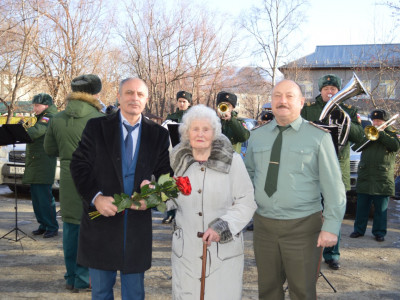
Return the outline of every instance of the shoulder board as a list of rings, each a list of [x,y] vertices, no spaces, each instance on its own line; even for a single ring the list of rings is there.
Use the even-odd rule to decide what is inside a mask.
[[[309,120],[309,124],[313,125],[315,127],[328,133],[330,133],[330,131],[329,130],[324,128],[321,126],[310,121]]]

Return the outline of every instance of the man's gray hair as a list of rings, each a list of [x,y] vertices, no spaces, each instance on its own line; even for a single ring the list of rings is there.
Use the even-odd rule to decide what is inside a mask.
[[[181,142],[185,142],[189,140],[189,134],[188,134],[191,124],[195,120],[205,120],[209,122],[213,130],[213,141],[222,134],[220,118],[219,118],[214,110],[202,104],[200,104],[192,107],[184,114],[182,119],[182,123],[179,127],[179,131],[181,138]]]
[[[147,94],[148,92],[148,87],[145,81],[139,78],[131,77],[129,77],[124,79],[120,82],[119,87],[118,93],[121,94],[123,85],[127,82],[131,80],[139,80],[143,83],[147,90]]]

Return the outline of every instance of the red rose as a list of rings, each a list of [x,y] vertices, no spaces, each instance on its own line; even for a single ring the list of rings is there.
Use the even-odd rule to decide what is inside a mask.
[[[191,193],[191,186],[190,181],[188,177],[177,177],[175,178],[176,184],[180,192],[184,195],[190,195]]]

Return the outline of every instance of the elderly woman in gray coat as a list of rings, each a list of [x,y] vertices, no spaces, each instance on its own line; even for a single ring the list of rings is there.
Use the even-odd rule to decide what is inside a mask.
[[[198,105],[191,108],[183,117],[182,124],[179,129],[181,137],[181,141],[170,153],[171,164],[176,176],[189,176],[192,188],[192,192],[189,196],[181,195],[176,199],[176,203],[168,203],[169,209],[177,208],[175,229],[173,234],[172,249],[172,281],[173,299],[194,299],[199,297],[200,293],[203,243],[208,243],[207,256],[205,290],[205,299],[241,299],[242,291],[242,279],[244,263],[244,247],[242,230],[251,219],[256,208],[253,187],[243,162],[239,154],[235,153],[230,142],[221,132],[221,124],[214,110],[203,105]],[[197,238],[197,232],[204,232],[203,238]]]

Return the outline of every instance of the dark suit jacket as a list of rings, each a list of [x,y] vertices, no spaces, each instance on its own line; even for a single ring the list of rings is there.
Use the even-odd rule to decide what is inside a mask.
[[[78,263],[84,266],[104,270],[120,270],[124,273],[136,273],[143,272],[151,267],[152,229],[151,210],[141,211],[127,210],[126,214],[120,213],[112,217],[99,217],[93,220],[89,220],[88,213],[96,208],[90,204],[95,195],[100,191],[106,196],[123,193],[122,163],[121,152],[120,111],[114,114],[89,120],[83,132],[81,141],[72,158],[71,165],[71,173],[78,191],[83,198],[84,210],[81,223],[78,251]],[[169,137],[166,129],[142,116],[142,127],[139,154],[135,174],[134,190],[140,193],[140,183],[146,179],[150,180],[153,173],[157,179],[161,174],[171,173],[168,150],[169,144]],[[124,243],[124,234],[127,235]]]

